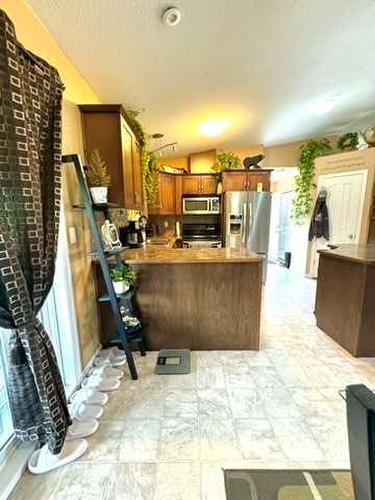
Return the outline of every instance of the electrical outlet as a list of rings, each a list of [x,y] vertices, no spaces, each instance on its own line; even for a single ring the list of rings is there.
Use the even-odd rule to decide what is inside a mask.
[[[164,227],[167,228],[169,227],[169,223],[166,219],[166,221],[164,221]]]
[[[69,227],[68,230],[69,237],[69,241],[71,245],[75,244],[77,242],[77,238],[76,229],[73,225],[73,227]]]

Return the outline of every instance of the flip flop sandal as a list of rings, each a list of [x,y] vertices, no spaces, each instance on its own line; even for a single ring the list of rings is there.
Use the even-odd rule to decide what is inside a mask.
[[[87,387],[82,387],[72,395],[70,399],[72,403],[79,402],[88,404],[99,405],[103,406],[107,404],[109,398],[107,394],[97,391],[93,388]]]
[[[67,442],[75,439],[84,438],[89,436],[95,433],[99,426],[98,422],[95,418],[82,420],[81,419],[73,418],[72,425],[69,426],[66,438]]]
[[[95,388],[97,391],[104,392],[109,392],[117,390],[120,386],[121,383],[119,379],[114,377],[108,377],[97,375],[93,375],[85,379],[82,383],[85,387]]]
[[[56,455],[51,454],[47,445],[45,445],[32,453],[28,461],[28,468],[31,473],[36,474],[43,474],[70,463],[82,456],[86,452],[88,445],[87,441],[84,439],[76,439],[76,440],[65,442],[60,453]]]
[[[92,418],[96,419],[100,419],[105,411],[102,406],[90,404],[87,404],[83,402],[78,402],[68,406],[70,413],[72,417],[77,418],[81,420],[92,419]]]

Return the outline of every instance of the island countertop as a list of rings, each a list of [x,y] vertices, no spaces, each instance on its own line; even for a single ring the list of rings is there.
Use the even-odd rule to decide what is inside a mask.
[[[147,246],[143,248],[125,250],[123,254],[125,261],[129,264],[191,264],[214,263],[260,263],[264,260],[262,256],[244,249],[237,250],[228,248],[204,248],[196,249],[192,248],[182,249],[154,246]]]
[[[337,248],[325,250],[319,250],[319,253],[322,255],[330,256],[335,258],[370,265],[375,265],[375,244],[364,244],[360,245],[348,244],[341,244]]]

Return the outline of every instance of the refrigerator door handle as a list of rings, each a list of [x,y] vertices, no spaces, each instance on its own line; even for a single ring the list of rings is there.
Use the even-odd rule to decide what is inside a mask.
[[[242,231],[242,239],[244,244],[246,243],[247,229],[247,206],[245,202],[243,205],[243,212]]]

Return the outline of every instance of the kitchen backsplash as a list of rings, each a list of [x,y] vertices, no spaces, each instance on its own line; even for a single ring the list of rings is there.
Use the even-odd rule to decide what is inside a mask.
[[[176,221],[181,221],[180,217],[173,215],[150,215],[148,219],[149,221],[149,227],[148,232],[152,233],[156,232],[155,236],[160,236],[175,235],[175,229]]]

